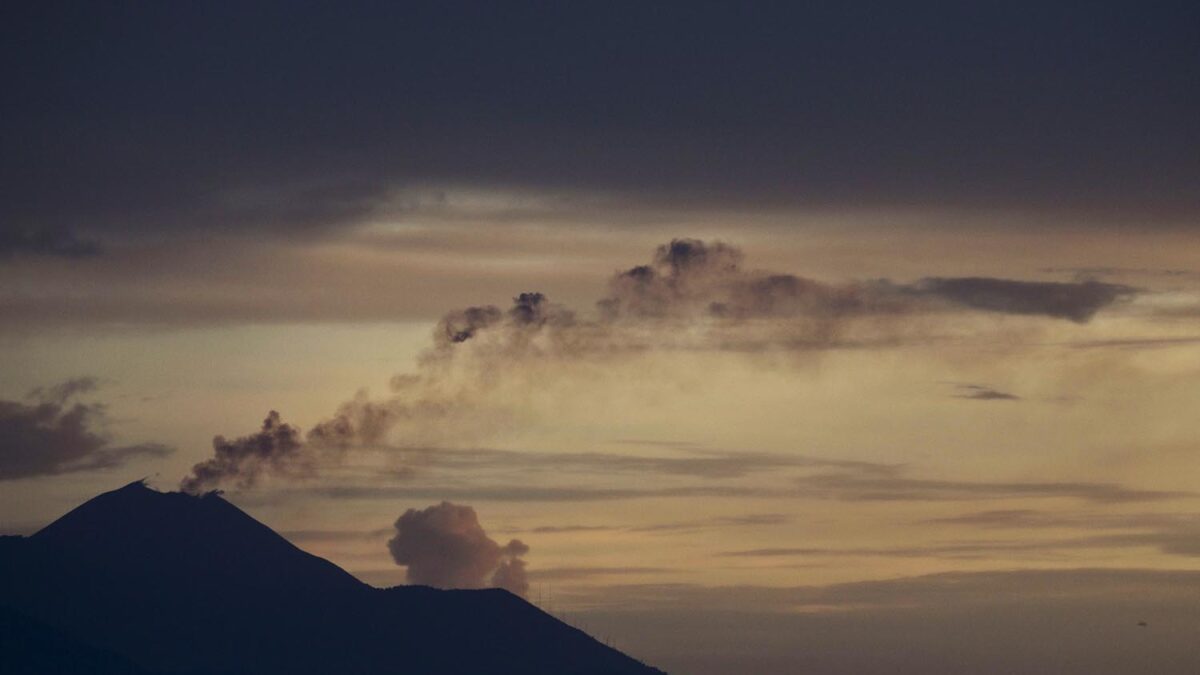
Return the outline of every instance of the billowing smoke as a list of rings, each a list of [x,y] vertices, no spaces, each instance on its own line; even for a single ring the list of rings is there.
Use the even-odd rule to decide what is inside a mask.
[[[305,476],[324,462],[337,460],[356,447],[385,445],[402,425],[406,444],[433,443],[468,429],[486,437],[486,425],[472,413],[489,394],[502,389],[510,401],[536,377],[561,377],[567,364],[628,358],[652,350],[817,350],[842,345],[893,344],[902,339],[920,339],[926,323],[914,317],[940,317],[967,312],[1044,317],[1085,323],[1099,311],[1137,292],[1130,287],[1093,281],[1073,283],[1020,281],[988,278],[927,278],[908,284],[879,280],[833,284],[789,274],[745,268],[742,251],[728,244],[680,238],[657,248],[650,262],[614,274],[594,316],[583,317],[535,292],[520,293],[509,308],[478,306],[450,312],[436,325],[431,348],[424,353],[415,372],[393,377],[391,396],[371,400],[363,391],[313,427],[302,444],[298,431],[271,415],[261,433],[233,441],[214,440],[214,458],[200,464],[184,483],[185,489],[208,489],[225,483],[248,487],[262,474]]]
[[[502,547],[488,536],[480,524],[475,510],[469,506],[443,502],[422,510],[408,509],[395,523],[396,534],[387,544],[395,563],[407,567],[406,576],[409,583],[444,588],[481,588],[489,586],[503,588],[523,597],[528,589],[524,561],[520,558],[529,552],[529,547],[515,538]]]
[[[311,474],[314,469],[311,454],[306,453],[297,428],[282,422],[278,412],[272,410],[263,422],[260,430],[253,434],[233,439],[217,436],[213,440],[214,457],[193,466],[191,474],[182,481],[181,488],[185,492],[198,493],[215,488],[223,483],[231,483],[240,488],[252,487],[263,474],[290,475]]]
[[[83,402],[79,398],[96,391],[98,384],[94,378],[80,377],[53,386],[34,389],[25,402],[0,399],[0,480],[49,475],[119,466],[137,456],[163,456],[173,451],[168,446],[150,443],[126,446],[114,446],[104,429],[107,419],[104,404]]]

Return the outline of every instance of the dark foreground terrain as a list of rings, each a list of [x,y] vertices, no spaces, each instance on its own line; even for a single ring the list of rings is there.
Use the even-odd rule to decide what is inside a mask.
[[[368,586],[326,560],[305,553],[216,494],[201,496],[156,492],[139,482],[94,498],[32,536],[0,539],[0,673],[192,673],[197,674],[322,673],[458,673],[651,674],[660,672],[610,648],[504,590],[449,591],[413,586],[379,589]]]

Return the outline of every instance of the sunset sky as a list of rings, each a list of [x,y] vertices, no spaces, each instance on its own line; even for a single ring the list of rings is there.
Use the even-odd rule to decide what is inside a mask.
[[[472,507],[490,539],[523,542],[530,599],[672,673],[905,672],[932,672],[968,661],[983,673],[1040,662],[1054,672],[1193,672],[1200,611],[1200,7],[1193,3],[834,3],[803,9],[748,4],[170,3],[89,4],[8,2],[0,15],[4,93],[0,121],[0,532],[29,534],[96,493],[145,477],[157,489],[215,490],[298,545],[381,587],[410,581],[390,542],[401,514],[447,502]],[[271,410],[288,429],[257,438]]]

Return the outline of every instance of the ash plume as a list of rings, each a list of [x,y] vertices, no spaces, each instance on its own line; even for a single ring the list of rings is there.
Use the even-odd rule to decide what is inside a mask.
[[[279,412],[270,411],[258,432],[232,440],[219,435],[213,439],[213,457],[193,466],[191,474],[182,481],[180,487],[182,491],[195,494],[230,483],[240,488],[252,487],[262,475],[269,473],[283,475],[312,473],[311,455],[305,453],[298,429],[281,421]]]
[[[761,351],[768,350],[812,351],[845,345],[888,345],[929,336],[931,323],[967,313],[1016,315],[1086,324],[1096,313],[1138,292],[1131,287],[1100,282],[1042,282],[976,277],[928,277],[909,284],[883,280],[831,283],[792,274],[746,268],[741,250],[727,243],[678,238],[657,248],[649,262],[615,273],[591,317],[580,315],[537,292],[518,293],[509,307],[475,306],[447,313],[435,327],[431,346],[423,353],[414,372],[392,377],[390,395],[373,399],[363,390],[313,427],[302,442],[298,431],[271,415],[258,434],[233,440],[214,439],[214,457],[197,465],[183,486],[191,491],[229,484],[249,488],[263,475],[309,476],[323,464],[338,461],[355,448],[385,446],[391,437],[403,435],[406,445],[486,438],[490,427],[477,414],[498,391],[505,404],[516,405],[547,378],[563,378],[571,366],[586,363],[615,364],[653,350]]]
[[[439,588],[481,588],[489,586],[504,588],[518,595],[525,595],[528,589],[524,561],[520,558],[528,553],[529,547],[515,538],[502,547],[488,536],[480,524],[475,510],[469,506],[443,502],[422,510],[410,509],[400,516],[395,523],[396,534],[387,544],[395,563],[406,567],[406,577],[409,583],[433,586]]]

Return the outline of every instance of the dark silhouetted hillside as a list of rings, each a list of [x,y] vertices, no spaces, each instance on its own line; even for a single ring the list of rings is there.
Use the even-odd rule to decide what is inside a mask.
[[[155,491],[136,483],[98,496],[32,536],[0,538],[0,606],[11,607],[14,625],[28,626],[31,644],[70,643],[82,659],[114,657],[110,670],[47,668],[43,672],[141,672],[118,668],[133,667],[160,673],[464,673],[647,674],[660,672],[623,655],[503,590],[445,591],[422,587],[371,588],[328,561],[303,552],[217,495],[195,496]]]
[[[85,673],[97,675],[150,675],[128,660],[113,653],[92,647],[51,627],[27,617],[6,607],[0,607],[0,673],[7,675],[46,675],[50,673]]]

